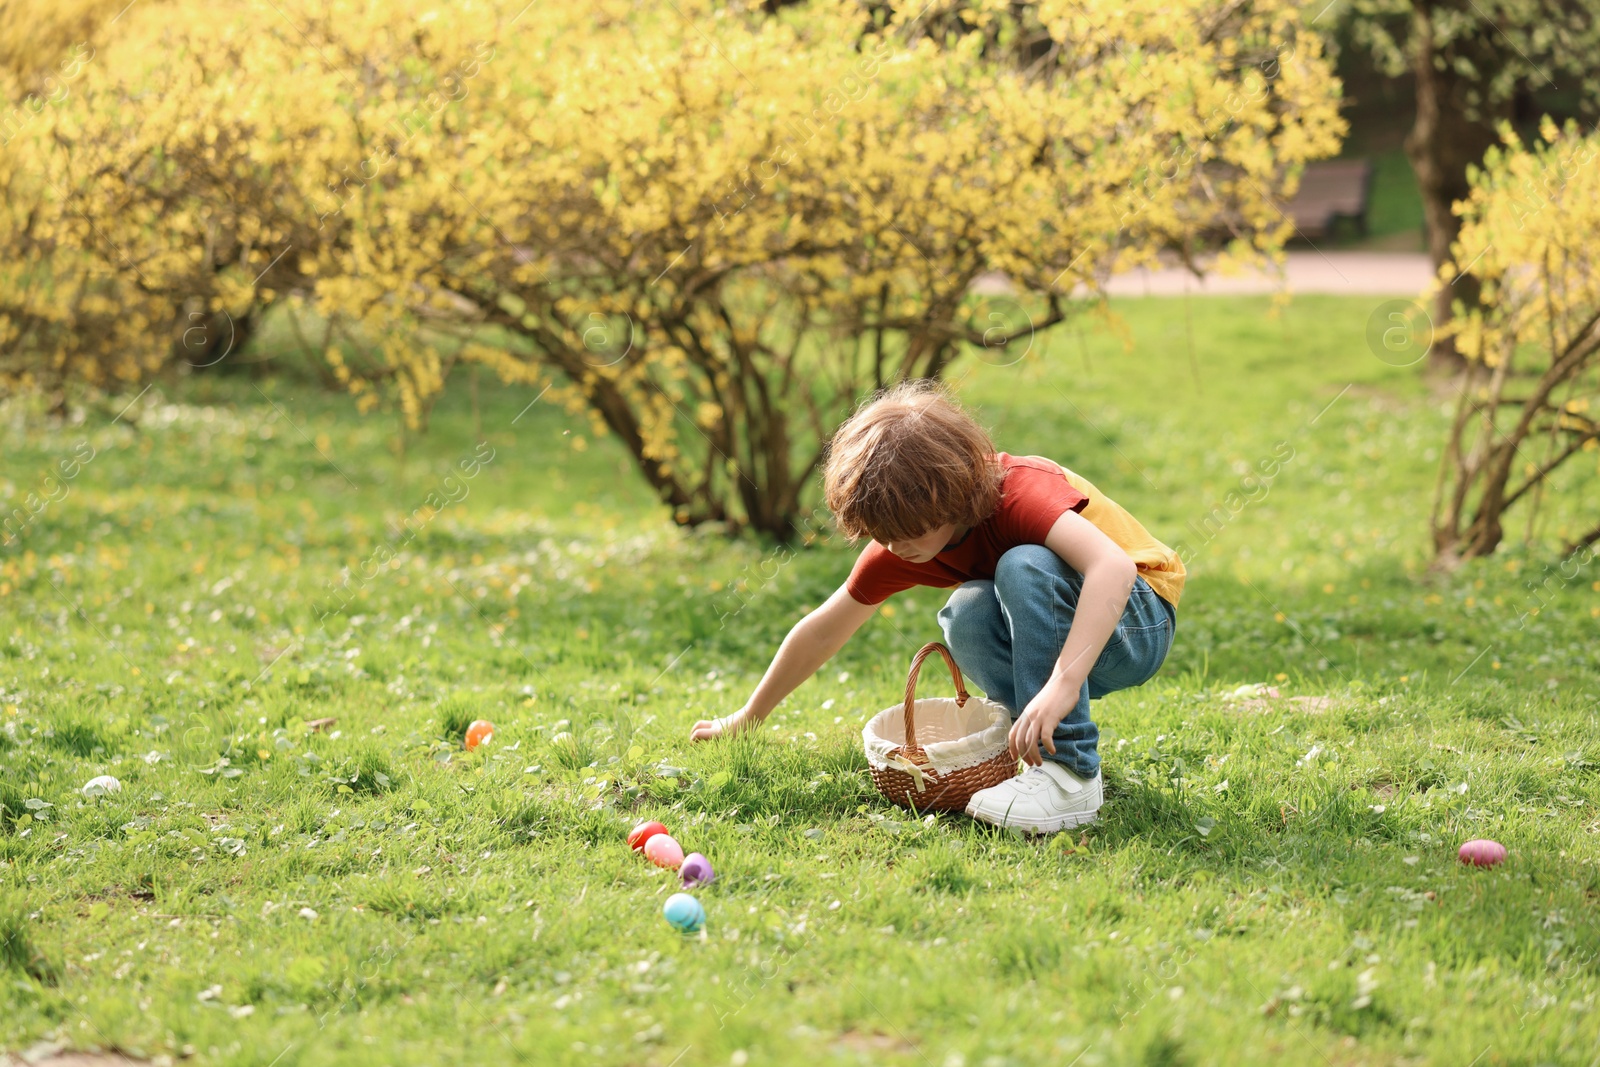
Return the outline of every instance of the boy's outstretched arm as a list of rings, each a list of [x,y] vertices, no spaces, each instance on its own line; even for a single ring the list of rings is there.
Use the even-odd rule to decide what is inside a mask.
[[[744,706],[729,716],[697,722],[691,731],[691,740],[699,741],[740,732],[758,724],[768,716],[773,708],[838,652],[848,640],[877,610],[876,606],[859,604],[842,585],[826,602],[796,623],[778,649],[771,664],[754,692]]]

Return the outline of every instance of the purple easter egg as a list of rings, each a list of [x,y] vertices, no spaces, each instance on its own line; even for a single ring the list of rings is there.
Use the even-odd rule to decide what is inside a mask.
[[[715,876],[711,865],[706,857],[699,853],[690,853],[683,861],[679,869],[680,877],[683,887],[690,888],[709,883],[714,880]]]
[[[1507,851],[1504,846],[1492,840],[1484,839],[1474,839],[1461,844],[1458,855],[1462,863],[1476,866],[1487,867],[1495,866],[1506,859]]]

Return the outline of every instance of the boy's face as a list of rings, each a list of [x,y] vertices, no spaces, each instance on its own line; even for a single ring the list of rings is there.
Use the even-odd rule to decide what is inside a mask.
[[[896,556],[913,563],[922,563],[930,561],[954,539],[957,528],[955,524],[944,524],[917,538],[886,543],[883,546]]]

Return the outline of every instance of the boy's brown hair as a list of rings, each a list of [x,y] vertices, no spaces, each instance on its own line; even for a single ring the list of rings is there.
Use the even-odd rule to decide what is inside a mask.
[[[973,527],[989,517],[999,502],[1004,475],[989,435],[940,385],[928,380],[912,380],[878,393],[837,430],[831,441],[824,476],[825,498],[840,532],[853,541],[865,536],[883,543],[918,538],[944,523]]]

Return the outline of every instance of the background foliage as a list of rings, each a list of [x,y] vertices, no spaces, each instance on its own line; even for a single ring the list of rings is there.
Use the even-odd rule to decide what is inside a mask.
[[[1277,207],[1305,161],[1337,150],[1339,86],[1296,8],[1285,1],[1148,3],[1113,10],[1085,2],[972,5],[970,28],[935,35],[920,20],[927,7],[823,0],[773,16],[720,5],[333,4],[307,1],[282,7],[221,4],[190,20],[161,5],[132,10],[68,98],[29,122],[14,148],[9,384],[33,390],[136,381],[173,358],[196,367],[221,361],[278,301],[363,410],[391,402],[418,427],[454,365],[481,363],[507,382],[544,386],[618,436],[679,522],[720,520],[789,536],[823,438],[857,395],[906,376],[938,376],[965,346],[999,353],[1062,320],[1075,290],[1155,256],[1231,236],[1236,255],[1273,253],[1291,229]],[[1051,52],[1026,66],[983,45],[1025,31],[1046,34]],[[972,282],[999,269],[1023,291],[1018,299],[971,297]]]
[[[1532,539],[1545,497],[1586,500],[1589,521],[1600,519],[1595,505],[1600,477],[1600,430],[1591,413],[1600,398],[1600,282],[1583,220],[1600,206],[1600,141],[1569,123],[1563,130],[1546,118],[1538,141],[1528,146],[1507,127],[1504,148],[1491,149],[1481,170],[1474,172],[1471,195],[1457,206],[1463,223],[1452,261],[1442,266],[1435,291],[1450,297],[1450,279],[1468,270],[1481,282],[1482,305],[1459,302],[1451,330],[1470,365],[1463,382],[1441,473],[1433,525],[1435,545],[1445,559],[1491,554],[1505,537],[1504,519],[1514,506],[1526,517],[1527,539]],[[1600,523],[1563,535],[1562,553],[1571,561],[1600,539]]]
[[[1391,77],[1407,77],[1414,88],[1415,108],[1405,147],[1423,200],[1426,245],[1436,267],[1449,260],[1461,225],[1452,205],[1470,195],[1469,173],[1498,141],[1499,126],[1512,121],[1531,131],[1548,108],[1590,121],[1600,112],[1600,69],[1593,60],[1600,43],[1600,5],[1591,0],[1357,0],[1330,19],[1342,18],[1354,44],[1368,53],[1378,71]],[[1441,333],[1429,356],[1431,367],[1458,373],[1465,360],[1446,328],[1457,304],[1474,307],[1480,299],[1476,274],[1464,274],[1447,290],[1436,291],[1430,312]]]

